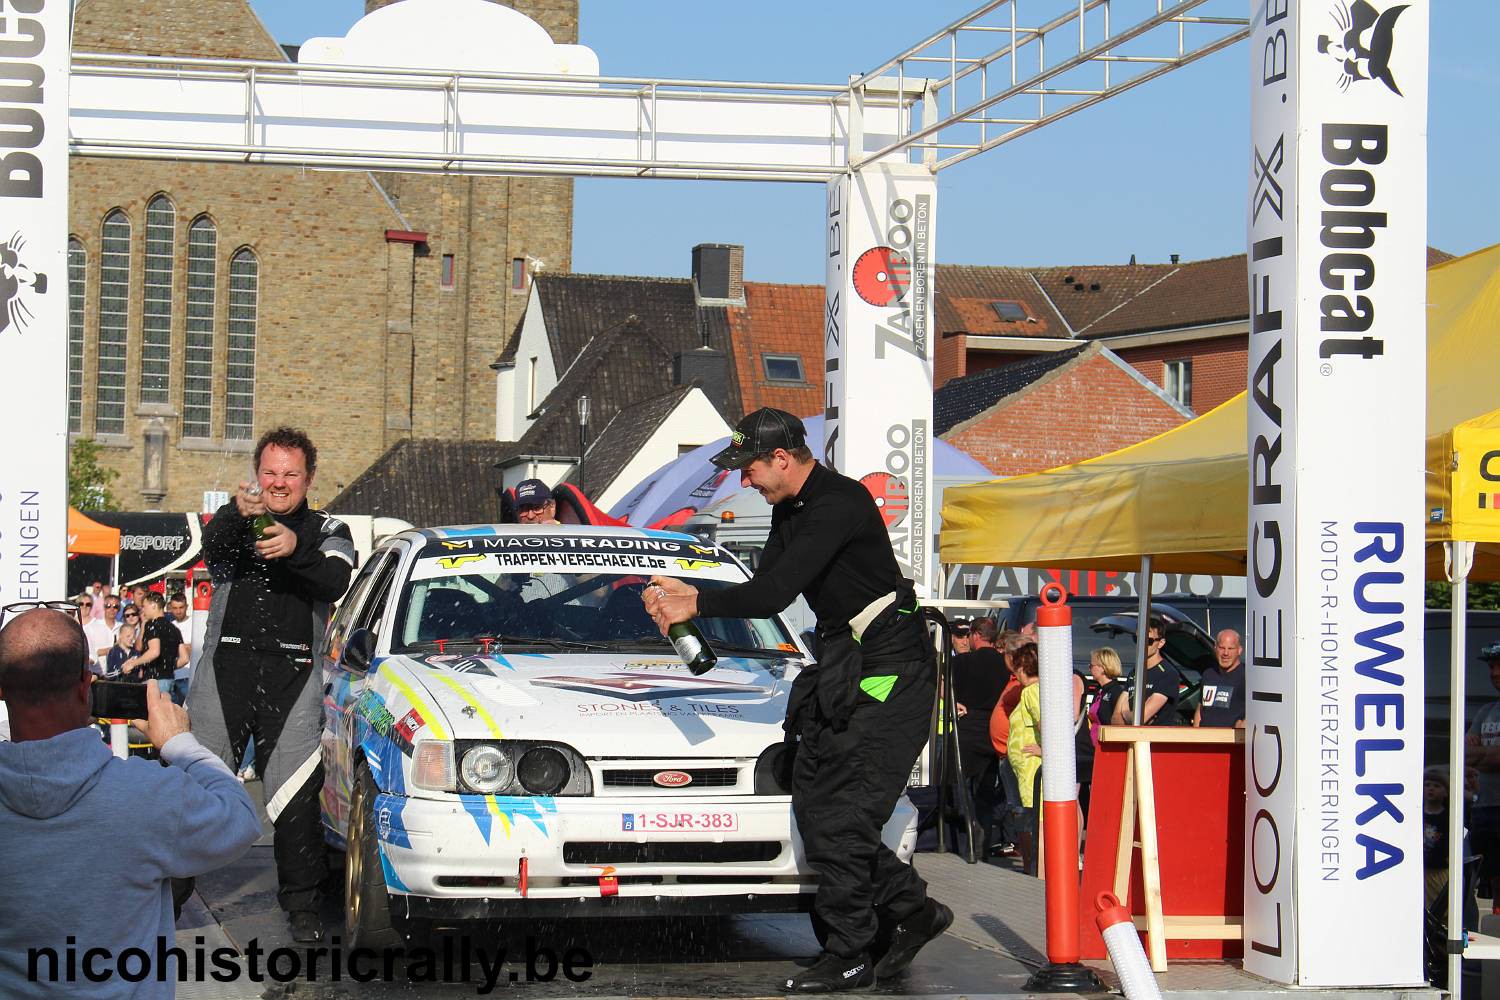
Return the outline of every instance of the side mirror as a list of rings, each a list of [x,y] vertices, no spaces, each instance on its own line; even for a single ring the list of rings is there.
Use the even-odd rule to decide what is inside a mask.
[[[367,671],[374,657],[376,640],[374,633],[367,628],[361,628],[354,631],[345,642],[340,663],[347,669],[360,672]]]

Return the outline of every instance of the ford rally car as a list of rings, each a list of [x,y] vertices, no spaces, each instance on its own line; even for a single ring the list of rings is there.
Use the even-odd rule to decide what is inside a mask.
[[[387,540],[363,567],[329,629],[321,654],[326,672],[323,810],[328,838],[346,848],[346,944],[377,947],[398,945],[414,920],[525,916],[710,913],[806,909],[817,886],[801,855],[781,768],[788,689],[807,655],[781,620],[703,619],[699,623],[719,658],[716,668],[695,678],[644,611],[640,595],[651,574],[678,577],[712,590],[746,579],[745,571],[723,550],[685,534],[599,527],[504,525],[410,531]],[[904,797],[883,830],[886,843],[905,861],[914,849],[917,815]]]

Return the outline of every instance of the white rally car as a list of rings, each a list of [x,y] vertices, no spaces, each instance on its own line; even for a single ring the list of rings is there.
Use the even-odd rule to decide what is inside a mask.
[[[599,527],[502,525],[403,532],[382,544],[365,564],[329,629],[325,644],[324,821],[330,840],[346,847],[346,942],[377,947],[398,944],[412,920],[527,916],[713,913],[806,909],[817,886],[801,852],[780,767],[787,693],[807,654],[783,621],[706,618],[699,623],[719,658],[714,670],[693,677],[645,613],[640,594],[651,574],[679,577],[708,590],[745,580],[745,571],[725,551],[685,534]],[[883,830],[885,842],[908,860],[916,837],[916,813],[904,797]]]

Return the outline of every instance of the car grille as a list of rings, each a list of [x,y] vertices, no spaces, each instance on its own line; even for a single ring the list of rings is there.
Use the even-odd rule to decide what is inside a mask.
[[[732,788],[738,784],[739,769],[735,767],[709,767],[705,768],[606,768],[603,772],[603,785],[607,788],[646,788],[661,789],[654,781],[654,776],[664,770],[680,770],[692,777],[692,782],[679,788],[662,789],[668,791],[690,791],[708,788]]]
[[[640,843],[632,842],[591,842],[568,842],[563,845],[563,861],[569,864],[594,865],[772,862],[782,853],[783,845],[778,841],[674,842]]]

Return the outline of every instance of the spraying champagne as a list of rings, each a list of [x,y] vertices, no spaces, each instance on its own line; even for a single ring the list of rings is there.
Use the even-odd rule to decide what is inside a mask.
[[[252,528],[258,541],[265,540],[266,532],[276,521],[268,509],[252,520]],[[251,497],[258,498],[262,496],[262,489],[257,485],[250,485],[245,492]]]

